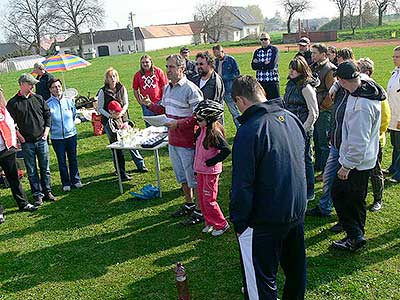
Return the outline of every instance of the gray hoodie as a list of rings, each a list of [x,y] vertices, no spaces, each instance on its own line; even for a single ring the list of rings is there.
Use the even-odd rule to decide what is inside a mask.
[[[342,141],[339,152],[339,163],[343,166],[350,169],[365,170],[371,169],[375,166],[378,152],[379,142],[379,131],[381,120],[381,101],[386,100],[386,94],[382,87],[372,80],[362,80],[359,88],[354,92],[349,95],[347,102],[346,109],[342,126]]]

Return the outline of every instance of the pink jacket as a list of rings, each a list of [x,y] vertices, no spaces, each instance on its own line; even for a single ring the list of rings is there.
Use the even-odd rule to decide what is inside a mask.
[[[216,165],[208,167],[206,164],[207,160],[216,156],[219,152],[221,151],[217,149],[210,146],[208,150],[204,148],[203,143],[206,133],[206,129],[204,126],[201,130],[200,134],[197,139],[196,144],[195,150],[194,169],[195,173],[208,174],[220,174],[222,171],[222,162],[218,162]]]

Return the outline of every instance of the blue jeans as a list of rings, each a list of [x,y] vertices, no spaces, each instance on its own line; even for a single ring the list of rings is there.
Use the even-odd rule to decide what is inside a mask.
[[[49,148],[46,140],[41,140],[33,143],[28,142],[22,143],[22,149],[24,156],[24,161],[27,171],[31,189],[33,196],[43,196],[43,193],[51,192],[51,181],[50,177],[49,156]],[[37,158],[40,171],[40,180],[38,174],[36,160],[36,156]]]
[[[240,113],[231,95],[233,81],[224,81],[225,92],[224,96],[224,100],[226,104],[227,105],[231,115],[232,115],[233,120],[236,127],[237,129],[240,125],[240,124],[237,119],[240,115]]]
[[[329,155],[330,150],[329,149],[329,135],[331,115],[331,110],[327,111],[321,111],[317,120],[314,126],[314,133],[313,137],[315,150],[315,171],[324,171],[325,165]]]
[[[305,163],[306,171],[307,191],[307,199],[313,199],[315,194],[314,193],[315,178],[314,177],[314,168],[312,160],[311,144],[312,132],[308,132],[307,135],[305,142]]]
[[[70,186],[80,182],[80,177],[78,169],[77,154],[77,135],[72,136],[72,137],[64,139],[52,139],[52,145],[57,157],[61,181],[63,186]],[[66,159],[68,156],[69,171],[68,168]]]
[[[144,168],[145,167],[144,158],[143,158],[138,150],[129,150],[131,156],[138,170],[140,170]],[[125,170],[125,161],[124,159],[122,150],[116,150],[116,152],[118,156],[119,165],[122,176]],[[110,142],[111,143],[115,142],[113,134],[114,135],[115,135],[110,129],[108,123],[104,126],[104,129]],[[114,156],[113,156],[114,165],[115,169],[116,169]],[[112,151],[113,155],[114,155],[114,152]]]
[[[141,105],[142,109],[143,116],[152,116],[156,115],[155,113],[148,109],[145,105]],[[145,124],[146,128],[150,126],[150,124],[145,121]]]
[[[331,214],[333,202],[332,204],[332,187],[335,179],[337,175],[336,175],[340,167],[339,160],[338,162],[339,156],[339,151],[335,146],[331,146],[329,155],[325,167],[323,175],[323,193],[320,199],[319,204],[319,208],[322,213],[327,215]]]

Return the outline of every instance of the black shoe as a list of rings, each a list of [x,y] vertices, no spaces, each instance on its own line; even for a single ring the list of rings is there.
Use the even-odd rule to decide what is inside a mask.
[[[181,217],[183,216],[192,214],[195,208],[195,204],[190,204],[186,203],[178,209],[178,210],[171,214],[172,217]]]
[[[344,230],[341,224],[339,223],[338,223],[334,225],[329,229],[331,232],[338,233],[343,232]]]
[[[332,245],[335,248],[339,249],[353,252],[358,250],[364,246],[365,246],[366,242],[366,239],[363,237],[361,237],[357,239],[351,239],[347,237],[346,238],[336,241],[333,242]]]
[[[372,206],[370,210],[371,212],[375,212],[380,210],[382,207],[382,202],[380,201],[375,201]]]
[[[27,204],[22,208],[18,209],[22,212],[32,212],[37,210],[38,208],[38,207],[29,203]]]
[[[142,168],[137,170],[137,172],[142,173],[146,173],[150,171],[146,168],[148,167],[144,167]]]
[[[35,196],[33,197],[34,199],[34,206],[41,206],[43,203],[43,197],[41,196]]]
[[[56,197],[50,192],[47,192],[43,198],[45,201],[49,201],[53,202],[56,201]]]
[[[318,206],[312,209],[307,210],[305,214],[307,215],[305,216],[322,217],[328,217],[332,216],[330,214],[326,214],[322,213]]]
[[[123,176],[121,176],[121,181],[125,182],[128,181],[132,180],[132,177],[126,174]]]
[[[193,212],[189,217],[188,219],[182,221],[181,224],[185,226],[189,226],[204,222],[204,220],[203,216],[201,212],[193,211]]]

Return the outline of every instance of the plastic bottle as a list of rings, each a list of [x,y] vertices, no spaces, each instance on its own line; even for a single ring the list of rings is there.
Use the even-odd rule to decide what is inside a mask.
[[[178,300],[189,300],[190,298],[189,292],[188,283],[184,266],[179,262],[178,262],[175,269],[176,277],[176,284],[178,292]]]

